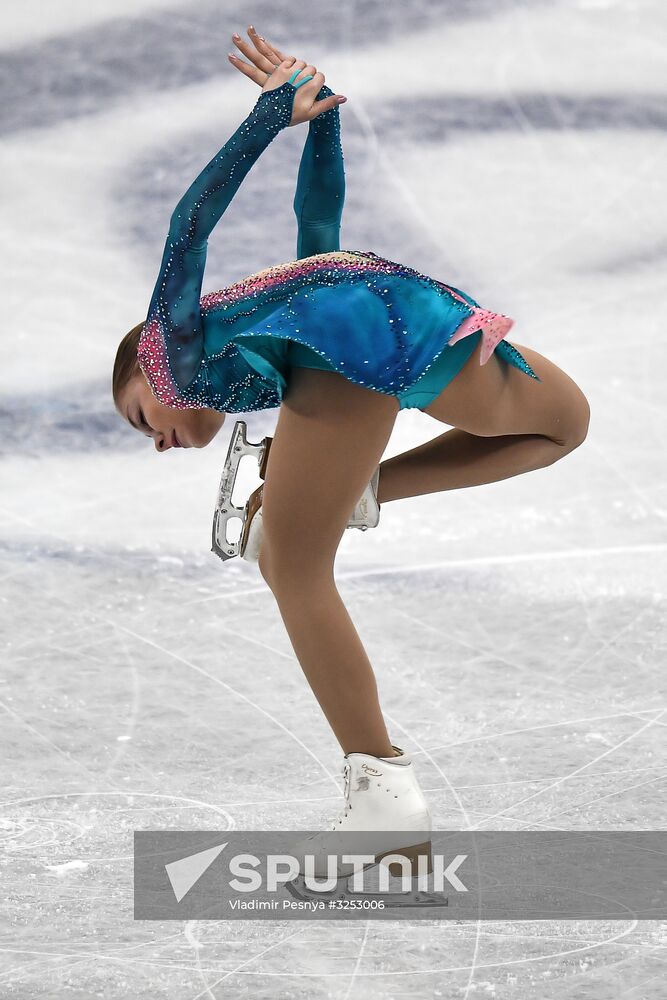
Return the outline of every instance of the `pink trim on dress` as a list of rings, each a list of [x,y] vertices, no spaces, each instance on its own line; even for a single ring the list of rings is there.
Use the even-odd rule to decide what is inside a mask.
[[[198,404],[189,403],[182,399],[177,386],[172,377],[168,362],[165,340],[158,317],[154,317],[145,324],[140,337],[137,354],[139,364],[155,397],[164,405],[178,409],[203,408]]]
[[[243,279],[217,291],[205,294],[200,300],[202,312],[207,312],[225,303],[234,303],[242,299],[262,292],[291,280],[299,280],[315,272],[333,268],[339,271],[360,273],[365,270],[377,269],[377,265],[369,261],[343,260],[332,261],[319,259],[305,264],[302,260],[276,265],[264,275]]]
[[[480,330],[483,334],[480,356],[480,365],[486,364],[500,340],[504,338],[514,324],[514,320],[506,316],[478,307],[469,307],[474,309],[473,314],[465,320],[450,339],[447,344],[452,345],[466,337]]]

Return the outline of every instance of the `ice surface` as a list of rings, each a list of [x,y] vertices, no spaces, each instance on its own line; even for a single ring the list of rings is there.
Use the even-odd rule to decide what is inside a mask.
[[[289,52],[312,59],[349,101],[341,110],[348,191],[341,243],[396,259],[471,293],[482,305],[515,317],[511,340],[537,349],[569,373],[591,401],[591,429],[584,446],[549,468],[495,484],[384,504],[378,530],[344,533],[337,564],[339,587],[374,665],[392,740],[412,752],[439,829],[664,829],[667,508],[664,304],[667,255],[665,5],[655,0],[311,3],[304,19],[289,4],[229,5],[158,1],[31,3],[3,7],[3,99],[0,114],[0,167],[3,178],[1,409],[3,671],[0,677],[4,921],[0,938],[0,995],[10,997],[272,997],[385,998],[664,997],[665,927],[656,923],[132,923],[132,830],[318,828],[339,808],[339,749],[300,670],[272,596],[254,567],[237,560],[224,565],[209,552],[212,507],[234,417],[207,450],[158,453],[116,416],[110,396],[110,370],[119,337],[145,316],[174,202],[251,108],[256,92],[229,67],[230,34],[251,22]],[[210,242],[204,292],[294,255],[296,235],[291,203],[303,135],[284,133],[248,177]],[[447,430],[426,415],[403,411],[386,453],[392,456]],[[276,410],[245,416],[251,441],[273,432]]]

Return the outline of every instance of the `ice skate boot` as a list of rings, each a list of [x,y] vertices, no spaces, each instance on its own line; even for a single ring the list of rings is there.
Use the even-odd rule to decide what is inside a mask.
[[[379,525],[380,507],[377,497],[380,467],[378,466],[362,496],[356,504],[346,528],[358,528],[363,531]]]
[[[260,478],[264,480],[272,438],[267,436],[257,444],[248,443],[246,436],[246,422],[237,420],[232,434],[218,492],[214,514],[212,533],[212,551],[225,561],[239,555],[247,561],[258,562],[262,538],[262,510],[263,484],[256,488],[249,496],[243,508],[233,504],[232,495],[240,461],[246,455],[253,455],[257,458]],[[377,500],[379,466],[354,509],[346,527],[353,527],[362,530],[377,526],[379,522],[380,506]],[[227,539],[226,530],[227,522],[233,518],[241,518],[242,528],[238,541],[232,542]]]
[[[345,755],[343,769],[345,805],[343,810],[327,832],[314,834],[297,841],[288,851],[300,864],[300,875],[286,886],[296,898],[355,898],[356,894],[348,889],[347,882],[354,871],[354,864],[340,861],[343,854],[366,854],[372,859],[363,865],[364,874],[387,856],[386,865],[391,875],[402,874],[402,859],[407,859],[407,867],[412,877],[425,877],[433,871],[431,848],[432,817],[429,807],[419,785],[410,756],[400,748],[394,747],[400,756],[384,758],[354,751]],[[337,877],[338,883],[335,889],[324,892],[309,889],[305,880],[307,855],[313,855],[312,875],[316,878]],[[328,860],[328,855],[336,855],[335,863]],[[395,861],[389,861],[388,855],[396,855]],[[433,905],[442,905],[442,899],[437,899]]]

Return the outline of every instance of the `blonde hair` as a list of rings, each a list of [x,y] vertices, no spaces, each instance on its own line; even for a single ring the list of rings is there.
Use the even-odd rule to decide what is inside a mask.
[[[141,372],[138,360],[138,350],[139,340],[145,324],[142,322],[130,330],[122,339],[118,347],[114,363],[112,378],[112,394],[114,402],[117,406],[120,394],[132,378]]]

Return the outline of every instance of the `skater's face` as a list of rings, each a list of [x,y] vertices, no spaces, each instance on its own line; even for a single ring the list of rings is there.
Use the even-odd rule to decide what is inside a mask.
[[[158,401],[153,394],[144,376],[141,372],[130,380],[120,395],[117,407],[119,413],[136,429],[154,440],[156,450],[160,452],[166,451],[173,447],[198,448],[205,447],[215,437],[225,420],[225,413],[210,409],[178,409],[166,406]]]

